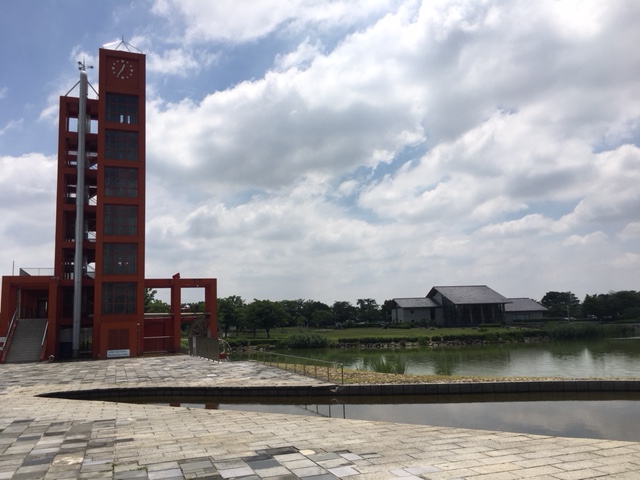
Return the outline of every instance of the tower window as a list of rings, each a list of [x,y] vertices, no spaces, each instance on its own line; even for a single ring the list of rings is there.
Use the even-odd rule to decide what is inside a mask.
[[[103,274],[136,274],[137,268],[137,244],[105,243],[103,253]]]
[[[105,174],[104,193],[106,197],[115,197],[136,198],[138,195],[138,170],[134,168],[105,167]]]
[[[112,283],[103,283],[102,300],[102,314],[130,314],[135,313],[136,295],[136,283],[132,282]]]
[[[105,158],[113,160],[128,160],[137,161],[138,157],[138,133],[134,132],[114,130],[105,130]]]
[[[125,205],[105,205],[104,210],[104,234],[107,235],[133,236],[137,235],[138,221],[138,210],[137,206]]]
[[[109,122],[129,124],[138,124],[138,97],[134,95],[128,95],[107,93],[106,98],[106,121]]]

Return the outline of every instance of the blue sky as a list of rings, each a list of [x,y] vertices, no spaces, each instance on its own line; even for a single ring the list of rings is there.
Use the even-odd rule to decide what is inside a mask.
[[[297,0],[226,1],[184,0],[38,2],[3,0],[0,29],[0,273],[6,275],[20,267],[51,267],[53,259],[57,102],[77,82],[79,59],[95,66],[99,47],[124,39],[147,54],[147,277],[218,277],[220,296],[239,295],[247,300],[307,298],[332,303],[338,300],[424,296],[433,285],[486,284],[508,297],[541,298],[548,290],[571,291],[579,295],[640,288],[640,51],[640,4],[634,1],[364,0],[301,1]],[[88,77],[97,89],[97,70]]]

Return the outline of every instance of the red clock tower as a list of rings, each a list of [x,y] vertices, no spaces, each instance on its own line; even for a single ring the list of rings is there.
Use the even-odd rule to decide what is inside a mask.
[[[96,263],[94,283],[94,307],[93,342],[104,356],[109,351],[141,350],[139,345],[135,345],[136,331],[144,308],[145,184],[145,57],[141,54],[100,49],[99,64],[98,152],[102,152],[100,166],[97,170],[96,235]]]
[[[216,279],[181,279],[178,274],[169,279],[145,279],[145,55],[134,51],[122,41],[116,50],[99,49],[99,88],[96,99],[87,98],[88,83],[84,64],[80,64],[79,97],[64,96],[60,98],[55,248],[53,275],[41,274],[48,269],[21,269],[21,276],[3,277],[0,323],[0,347],[0,361],[4,361],[18,325],[36,325],[36,319],[46,320],[39,357],[70,358],[84,357],[103,358],[140,355],[146,352],[177,351],[180,343],[180,293],[182,288],[204,288],[205,308],[210,318],[209,331],[215,336]],[[171,314],[167,316],[144,316],[145,288],[166,288],[171,290]]]

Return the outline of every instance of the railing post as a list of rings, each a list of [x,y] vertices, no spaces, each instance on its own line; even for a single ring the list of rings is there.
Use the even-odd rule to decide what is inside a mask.
[[[332,362],[309,358],[269,352],[250,352],[248,355],[251,360],[288,371],[290,365],[293,372],[297,373],[301,372],[297,369],[298,363],[294,362],[300,359],[302,368],[302,374],[314,377],[320,379],[318,369],[319,364],[325,365],[327,373],[327,381],[331,381],[331,368],[340,369],[340,382],[344,385],[344,364],[337,362]],[[313,366],[313,375],[310,368],[307,372],[307,366],[308,362],[315,362],[311,366]],[[268,361],[266,358],[267,354],[269,357]]]

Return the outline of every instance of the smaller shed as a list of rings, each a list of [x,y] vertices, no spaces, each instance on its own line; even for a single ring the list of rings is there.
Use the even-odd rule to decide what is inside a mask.
[[[420,297],[415,298],[393,298],[394,307],[391,311],[391,318],[393,323],[416,322],[414,323],[429,322],[435,318],[435,309],[440,306],[430,298]]]
[[[522,298],[509,298],[505,306],[506,320],[508,323],[522,321],[539,321],[543,319],[543,315],[548,309],[534,300],[524,297]]]

